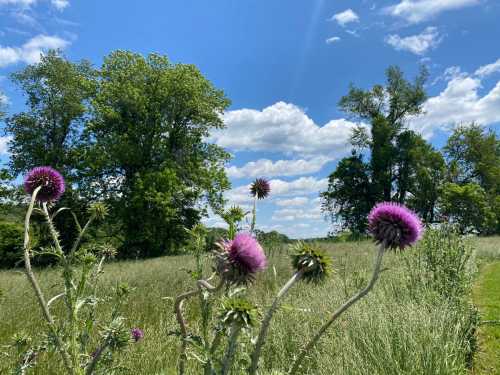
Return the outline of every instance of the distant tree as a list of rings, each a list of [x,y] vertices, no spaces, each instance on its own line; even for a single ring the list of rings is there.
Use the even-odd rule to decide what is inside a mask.
[[[333,223],[338,223],[341,229],[349,229],[356,234],[361,234],[366,231],[367,221],[367,214],[375,202],[373,195],[372,186],[370,182],[370,176],[369,165],[363,162],[362,156],[353,152],[352,156],[341,160],[336,169],[328,178],[328,187],[327,191],[321,193],[322,205],[322,209],[330,218]]]
[[[493,131],[487,131],[476,123],[466,125],[461,125],[455,128],[446,145],[444,151],[450,166],[450,170],[455,172],[451,176],[454,182],[461,184],[472,183],[477,183],[484,189],[491,194],[500,195],[500,140]]]
[[[173,64],[164,56],[153,54],[146,56],[124,51],[116,51],[105,58],[100,74],[100,82],[98,92],[92,103],[93,117],[86,129],[85,166],[80,170],[81,182],[85,194],[108,199],[122,225],[125,238],[122,253],[137,256],[151,256],[175,251],[187,237],[184,227],[190,228],[198,222],[206,206],[211,205],[215,212],[221,208],[223,201],[222,192],[230,186],[224,171],[224,165],[229,156],[224,150],[205,140],[210,130],[224,127],[221,115],[230,103],[221,90],[216,89],[193,65]]]
[[[370,90],[363,90],[351,86],[348,94],[341,99],[339,105],[342,110],[355,119],[362,122],[353,132],[351,139],[353,155],[340,161],[336,170],[330,175],[328,189],[321,194],[323,211],[329,216],[334,224],[340,223],[342,229],[348,229],[355,235],[363,234],[366,229],[366,216],[376,202],[385,201],[397,201],[402,203],[409,199],[409,193],[416,192],[420,189],[415,186],[417,173],[423,174],[424,166],[418,167],[414,158],[415,148],[422,148],[425,141],[414,132],[406,128],[406,120],[411,116],[416,116],[422,112],[422,105],[426,98],[423,86],[428,74],[423,69],[413,83],[406,80],[398,67],[391,67],[386,71],[387,81],[385,86],[376,85]],[[364,162],[362,156],[366,152],[369,157],[368,162]],[[435,200],[426,203],[433,208]],[[370,130],[365,126],[366,121],[370,123]]]
[[[496,214],[488,201],[488,197],[484,189],[479,185],[475,183],[468,183],[461,185],[453,183],[446,183],[443,188],[440,200],[442,209],[441,212],[446,218],[446,220],[456,223],[462,233],[473,231],[483,234],[487,234],[494,233],[498,225]]]
[[[402,71],[396,67],[389,67],[386,73],[387,81],[385,86],[376,85],[370,90],[363,90],[351,86],[349,93],[340,100],[340,108],[349,115],[356,119],[368,121],[371,125],[371,135],[364,126],[358,127],[354,133],[352,141],[353,145],[359,148],[368,148],[370,155],[370,167],[372,178],[373,195],[377,201],[388,201],[393,200],[393,183],[397,180],[396,165],[398,151],[397,147],[401,137],[405,137],[405,125],[407,117],[417,115],[422,112],[422,105],[427,97],[423,86],[427,77],[427,72],[423,69],[413,83],[405,80]]]

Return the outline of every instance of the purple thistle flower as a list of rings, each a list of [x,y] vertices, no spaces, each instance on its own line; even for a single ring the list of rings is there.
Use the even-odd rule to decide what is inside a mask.
[[[257,196],[258,199],[262,199],[266,198],[269,194],[271,190],[270,184],[266,179],[262,178],[258,178],[251,184],[250,191],[253,197]]]
[[[131,330],[131,334],[134,341],[137,342],[141,340],[144,336],[144,332],[139,328],[134,328]]]
[[[34,190],[38,187],[42,186],[37,195],[36,200],[42,202],[57,201],[65,191],[65,184],[62,175],[56,170],[48,166],[43,167],[37,167],[32,169],[27,175],[24,181],[24,187],[27,194],[32,195]]]
[[[267,259],[261,246],[256,239],[252,237],[249,233],[238,233],[233,240],[227,241],[223,241],[218,244],[222,251],[219,256],[218,271],[229,283],[242,284],[253,281],[256,272],[264,270],[267,264]]]
[[[398,247],[402,249],[414,243],[421,238],[423,231],[423,226],[418,216],[412,211],[403,205],[392,202],[383,202],[376,205],[371,211],[368,216],[368,228],[377,243],[384,243],[385,247],[394,249]]]

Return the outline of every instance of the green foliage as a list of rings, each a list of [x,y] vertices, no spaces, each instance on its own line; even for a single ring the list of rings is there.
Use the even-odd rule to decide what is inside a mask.
[[[336,224],[336,220],[340,219],[340,224],[343,229],[348,228],[354,233],[364,233],[367,226],[367,215],[374,203],[370,182],[369,171],[369,166],[363,160],[361,155],[353,154],[351,157],[340,160],[336,169],[329,177],[329,182],[327,191],[321,193],[323,211],[329,215],[333,223]]]
[[[459,185],[454,183],[448,183],[443,186],[441,197],[442,214],[446,216],[450,220],[457,223],[461,233],[466,233],[470,231],[475,231],[483,234],[494,233],[498,226],[498,212],[493,211],[486,193],[482,187],[474,183],[467,183],[463,185]]]
[[[21,224],[10,222],[0,221],[0,267],[13,267],[17,265],[21,262],[22,258],[24,231],[23,227]]]
[[[94,116],[87,126],[85,132],[86,167],[80,175],[85,194],[93,197],[104,196],[110,200],[113,211],[123,226],[125,241],[122,250],[125,255],[144,256],[158,255],[175,251],[187,238],[183,227],[190,228],[199,221],[201,213],[199,203],[206,202],[216,210],[221,207],[223,191],[229,187],[223,166],[229,155],[219,147],[204,141],[210,130],[224,127],[220,114],[229,106],[229,100],[218,90],[192,65],[173,64],[164,56],[152,54],[145,58],[141,55],[123,51],[116,51],[105,58],[100,74],[99,91],[92,101]]]
[[[26,95],[27,110],[14,115],[6,119],[6,132],[13,137],[10,146],[11,157],[10,166],[14,174],[25,172],[36,166],[49,165],[63,173],[67,181],[74,173],[75,167],[80,157],[78,150],[79,133],[88,113],[88,105],[96,90],[95,73],[89,62],[71,63],[54,51],[50,51],[42,56],[40,62],[28,66],[24,69],[12,75],[12,80]]]
[[[451,169],[455,172],[451,177],[452,181],[460,184],[475,183],[479,184],[486,192],[498,195],[500,194],[500,140],[493,131],[487,131],[479,125],[472,123],[473,124],[457,126],[448,140],[444,150],[450,165],[454,165]]]

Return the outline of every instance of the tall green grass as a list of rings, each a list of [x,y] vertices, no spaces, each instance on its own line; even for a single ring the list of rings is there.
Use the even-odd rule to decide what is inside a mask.
[[[420,251],[418,247],[401,254],[388,254],[384,260],[384,271],[379,282],[372,293],[346,313],[321,341],[306,363],[303,373],[323,375],[338,374],[467,374],[467,359],[470,352],[470,338],[465,333],[470,325],[470,311],[467,306],[445,298],[423,282],[415,282],[408,269]],[[123,354],[123,363],[131,374],[175,374],[179,339],[173,333],[178,329],[173,312],[173,298],[178,293],[194,287],[187,270],[194,269],[194,259],[188,255],[132,262],[118,262],[107,265],[100,288],[102,292],[120,282],[127,282],[134,290],[124,312],[130,327],[142,327],[145,332],[144,340],[128,348]],[[334,309],[364,285],[371,269],[374,247],[371,242],[324,244],[332,254],[336,273],[326,282],[318,286],[299,284],[292,290],[275,316],[263,354],[261,374],[284,374],[290,365],[292,356],[315,331]],[[42,331],[44,324],[25,275],[18,271],[2,271],[0,275],[0,287],[3,291],[0,308],[0,347],[9,344],[14,333],[22,331],[33,335]],[[283,252],[270,257],[270,266],[256,281],[248,296],[260,306],[268,307],[281,285],[290,277],[292,272],[287,255]],[[58,360],[42,354],[34,374],[64,374],[57,364]],[[48,296],[59,293],[52,286],[59,270],[51,269],[37,272]],[[1,358],[0,363],[0,374],[8,374],[12,364],[9,358]],[[194,318],[198,308],[196,300],[188,302],[188,315]],[[191,360],[188,374],[200,374],[200,368]],[[237,361],[247,363],[247,350],[239,350]],[[489,241],[500,245],[500,237]],[[249,337],[245,345],[251,345]]]

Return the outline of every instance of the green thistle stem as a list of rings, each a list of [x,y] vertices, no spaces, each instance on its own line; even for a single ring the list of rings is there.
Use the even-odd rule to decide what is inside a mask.
[[[63,343],[57,331],[54,320],[51,314],[47,303],[36,278],[32,270],[30,259],[30,250],[29,228],[30,220],[33,210],[36,196],[41,188],[41,186],[34,190],[25,219],[24,250],[24,257],[26,274],[35,292],[39,304],[42,310],[44,317],[48,324],[50,331],[54,337],[65,367],[69,374],[74,374],[75,372],[71,362],[71,359],[65,348]]]
[[[300,280],[305,270],[301,269],[294,274],[282,288],[277,295],[274,300],[272,305],[268,311],[263,321],[258,337],[254,350],[251,356],[251,365],[249,371],[249,375],[255,375],[257,371],[258,367],[258,363],[260,358],[261,351],[265,341],[270,324],[272,318],[275,312],[278,308],[282,298],[284,297],[295,283]]]
[[[352,297],[333,313],[331,317],[319,330],[316,334],[306,345],[300,352],[293,364],[288,375],[292,375],[296,374],[307,353],[311,350],[330,326],[348,309],[367,294],[373,287],[378,279],[384,253],[386,247],[383,243],[379,248],[375,261],[372,276],[367,286],[358,293]]]
[[[233,324],[230,335],[228,345],[223,361],[222,375],[227,375],[230,371],[232,366],[234,355],[236,351],[237,346],[237,342],[239,335],[241,332],[241,328],[238,324]]]
[[[257,197],[257,192],[254,196],[253,208],[252,213],[252,220],[251,224],[250,233],[254,233],[256,222],[256,213]]]

